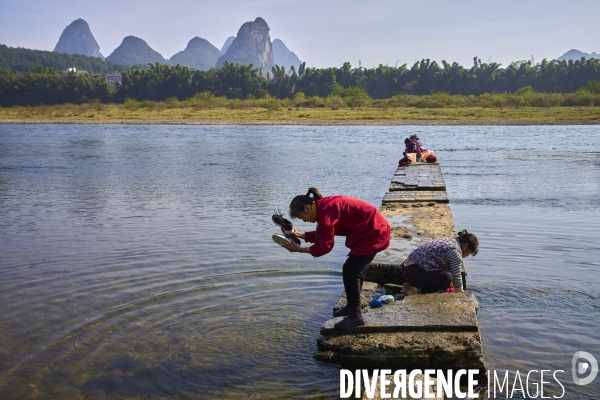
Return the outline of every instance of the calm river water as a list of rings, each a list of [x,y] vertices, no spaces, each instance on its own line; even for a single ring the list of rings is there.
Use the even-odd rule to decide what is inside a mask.
[[[79,398],[332,398],[339,393],[339,367],[313,360],[320,325],[330,316],[333,305],[342,291],[341,266],[347,252],[340,240],[332,253],[318,259],[286,252],[270,241],[277,228],[269,222],[274,208],[286,209],[292,197],[315,185],[324,195],[347,194],[379,205],[397,165],[406,135],[417,132],[442,163],[457,229],[466,228],[480,237],[480,255],[467,259],[468,283],[481,305],[479,316],[487,364],[496,370],[562,369],[561,382],[569,399],[599,399],[600,377],[588,386],[573,385],[570,360],[576,351],[588,351],[600,359],[600,126],[537,127],[367,127],[0,125],[0,397],[14,399]]]

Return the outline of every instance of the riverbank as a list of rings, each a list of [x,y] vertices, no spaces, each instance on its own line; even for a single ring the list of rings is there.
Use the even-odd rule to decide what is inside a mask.
[[[69,104],[57,106],[44,106],[0,108],[0,124],[102,124],[211,125],[369,125],[373,126],[400,125],[494,125],[498,126],[517,125],[600,125],[600,107],[595,106],[583,107],[525,107],[503,108],[471,107],[449,108],[418,108],[414,107],[382,108],[343,108],[339,109],[319,108],[292,108],[266,109],[261,107],[241,108],[217,108],[201,109],[189,107],[159,108],[161,107],[133,108],[115,104],[90,104],[76,105]]]

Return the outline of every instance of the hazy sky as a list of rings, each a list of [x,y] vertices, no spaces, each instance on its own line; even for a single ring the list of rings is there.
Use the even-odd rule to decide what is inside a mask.
[[[147,0],[143,1],[121,0],[22,0],[16,1],[0,0],[0,44],[43,50],[53,50],[64,28],[78,17],[87,21],[103,55],[108,56],[128,34],[140,37],[166,58],[184,49],[188,41],[195,36],[203,37],[220,49],[227,37],[235,35],[242,24],[259,16],[265,19],[271,29],[271,40],[279,38],[307,64],[316,67],[339,66],[346,60],[356,67],[360,59],[364,68],[382,64],[411,64],[423,58],[439,61],[444,60],[470,66],[474,56],[506,66],[512,61],[535,58],[536,63],[544,58],[553,59],[573,48],[589,53],[600,52],[600,0],[506,0],[502,1],[438,0],[306,0],[297,1],[265,0],[260,1],[246,0]]]

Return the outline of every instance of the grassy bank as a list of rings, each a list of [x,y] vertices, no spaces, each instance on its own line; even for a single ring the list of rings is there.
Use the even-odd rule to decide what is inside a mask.
[[[570,105],[574,100],[569,100],[568,95],[532,93],[530,97],[513,95],[453,96],[442,94],[427,96],[396,96],[390,99],[379,100],[344,98],[338,96],[301,98],[279,100],[271,98],[259,99],[233,100],[202,94],[190,99],[179,101],[173,98],[161,102],[126,100],[124,104],[105,104],[95,101],[83,105],[66,104],[62,105],[0,108],[0,122],[9,123],[186,123],[192,124],[213,123],[319,124],[394,124],[411,123],[436,124],[440,123],[503,124],[511,122],[527,124],[548,123],[600,123],[600,103],[594,94],[586,100],[576,96],[577,105]]]

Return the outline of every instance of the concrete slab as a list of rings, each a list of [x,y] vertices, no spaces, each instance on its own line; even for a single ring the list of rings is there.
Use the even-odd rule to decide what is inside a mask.
[[[329,319],[321,326],[321,334],[347,334],[351,332],[363,333],[444,331],[449,332],[478,332],[476,301],[471,293],[445,294],[430,294],[405,297],[403,301],[394,302],[379,308],[368,308],[363,313],[366,324],[349,330],[338,330],[334,328],[334,324],[342,320],[342,317]]]
[[[425,186],[409,185],[403,183],[399,183],[391,182],[389,189],[390,192],[397,191],[413,191],[417,190],[440,191],[445,191],[446,187],[445,184],[430,184]]]
[[[387,192],[384,196],[382,201],[385,205],[385,203],[404,203],[427,202],[448,203],[449,199],[447,193],[444,191],[397,191],[395,192]]]
[[[475,332],[417,332],[367,333],[355,333],[347,335],[335,335],[321,334],[318,340],[318,351],[315,355],[316,359],[326,362],[341,363],[344,367],[361,368],[420,369],[430,368],[435,369],[479,369],[481,374],[485,374],[485,366],[481,339],[479,331]]]
[[[392,237],[399,238],[414,239],[420,245],[432,239],[442,237],[456,237],[456,232],[450,206],[446,203],[424,202],[418,202],[416,203],[387,203],[382,205],[379,210],[386,218],[392,228]]]
[[[429,164],[417,163],[416,165],[412,165],[409,167],[399,167],[393,177],[390,186],[390,191],[420,191],[424,190],[435,191],[445,191],[446,188],[442,173],[439,164]]]

